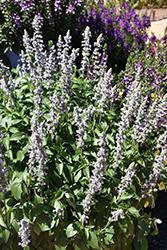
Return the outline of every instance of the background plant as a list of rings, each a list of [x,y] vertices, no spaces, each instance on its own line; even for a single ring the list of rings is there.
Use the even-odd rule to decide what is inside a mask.
[[[88,6],[87,10],[83,13],[79,19],[80,35],[83,29],[87,26],[89,26],[91,30],[92,36],[92,41],[94,42],[99,34],[102,33],[104,41],[107,45],[107,53],[109,58],[108,61],[109,67],[112,67],[113,70],[118,72],[122,69],[124,69],[129,53],[137,49],[142,50],[145,48],[148,37],[146,30],[151,25],[149,17],[145,15],[140,19],[133,9],[130,7],[128,2],[124,2],[123,4],[119,6],[119,9],[116,8],[113,3],[110,2],[105,5],[98,0],[98,4],[93,4]]]
[[[33,33],[32,22],[35,15],[37,15],[40,23],[42,24],[43,38],[46,49],[48,49],[48,43],[51,39],[56,46],[59,34],[64,36],[69,28],[74,38],[71,45],[76,48],[81,46],[82,34],[88,25],[91,29],[92,37],[91,44],[92,46],[101,32],[103,34],[103,38],[107,48],[107,53],[109,57],[108,62],[108,66],[113,68],[113,70],[118,72],[125,67],[125,65],[129,52],[138,48],[141,50],[145,48],[145,43],[148,38],[146,30],[150,25],[149,17],[145,15],[140,19],[133,9],[129,6],[128,2],[125,2],[117,9],[114,4],[110,3],[104,5],[103,1],[88,1],[86,2],[81,0],[73,1],[26,1],[18,1],[14,0],[10,1],[4,1],[0,5],[0,40],[3,48],[6,49],[11,48],[17,51],[17,50],[24,49],[22,38],[25,29],[27,30],[31,38]],[[78,58],[77,65],[80,65],[80,60]]]
[[[37,249],[41,246],[45,249],[130,249],[133,239],[136,249],[147,249],[147,242],[146,237],[152,227],[156,233],[158,220],[151,218],[151,214],[144,213],[144,207],[154,206],[155,196],[158,185],[162,183],[162,173],[165,177],[165,159],[167,143],[166,124],[158,129],[158,119],[165,114],[167,102],[167,95],[162,94],[148,103],[150,91],[145,91],[145,86],[140,80],[141,66],[138,67],[136,77],[127,89],[126,96],[121,96],[121,90],[119,82],[114,82],[111,69],[107,71],[107,63],[100,51],[103,46],[101,36],[97,40],[91,53],[90,48],[90,31],[88,26],[83,35],[81,68],[76,68],[75,61],[79,51],[71,47],[71,37],[69,31],[63,39],[59,36],[57,53],[53,45],[47,54],[45,50],[40,29],[41,25],[36,16],[33,22],[34,36],[32,40],[26,32],[24,36],[25,52],[22,52],[22,66],[12,71],[16,76],[12,78],[9,70],[1,62],[1,81],[0,130],[3,135],[1,141],[3,150],[1,172],[6,180],[9,187],[1,192],[0,239],[2,248],[21,249],[18,245],[19,240],[24,248],[27,241],[32,240],[26,249]],[[92,70],[90,66],[94,60],[96,68]],[[136,127],[141,133],[136,134]],[[24,228],[20,234],[20,226]],[[93,75],[93,80],[88,76]],[[149,127],[145,122],[149,122]]]
[[[44,38],[45,45],[47,45],[49,40],[57,40],[59,34],[65,35],[65,34],[69,28],[73,31],[76,26],[76,20],[82,10],[84,5],[84,1],[80,0],[61,1],[57,0],[53,1],[27,0],[28,1],[17,0],[5,1],[0,2],[0,40],[3,47],[5,49],[11,48],[17,51],[23,48],[22,37],[24,33],[25,28],[32,37],[33,32],[32,27],[32,22],[35,15],[39,16],[38,17],[39,21],[43,23],[42,30],[43,30]]]

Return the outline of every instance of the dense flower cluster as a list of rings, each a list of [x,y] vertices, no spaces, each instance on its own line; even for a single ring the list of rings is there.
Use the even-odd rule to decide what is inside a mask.
[[[8,186],[7,182],[7,178],[8,172],[6,166],[4,166],[3,161],[3,153],[2,148],[2,144],[1,142],[0,149],[0,192],[4,193],[4,195],[7,191]],[[0,137],[2,140],[3,136],[2,133]]]
[[[19,223],[18,221],[18,223],[20,226],[19,230],[18,235],[21,239],[21,243],[20,241],[19,244],[24,250],[29,243],[30,243],[30,239],[29,238],[31,233],[30,229],[29,220],[22,219]]]
[[[15,84],[10,71],[9,72],[9,68],[5,66],[2,62],[1,60],[0,62],[0,73],[1,81],[0,86],[2,90],[3,90],[6,95],[10,97],[10,102],[12,97],[12,92],[15,86]]]
[[[36,15],[33,22],[34,29],[35,31],[32,40],[33,49],[31,49],[31,55],[29,53],[30,43],[30,39],[26,36],[25,42],[26,48],[25,55],[29,58],[28,63],[28,68],[30,71],[30,77],[34,85],[33,94],[34,92],[34,102],[35,108],[34,113],[32,119],[31,132],[32,130],[30,150],[30,155],[28,163],[29,170],[31,174],[37,174],[38,188],[39,192],[44,184],[45,186],[45,178],[47,167],[46,168],[47,158],[47,154],[45,149],[43,145],[43,139],[45,135],[45,131],[46,127],[42,119],[43,115],[42,106],[43,108],[43,86],[41,81],[43,77],[45,69],[41,65],[42,62],[45,66],[46,59],[47,61],[46,56],[43,50],[44,50],[43,42],[41,38],[40,27],[40,21]],[[34,61],[32,64],[30,57],[34,54]],[[33,66],[36,65],[36,67]]]
[[[91,207],[93,203],[93,197],[95,194],[97,192],[101,190],[102,180],[103,175],[104,177],[104,172],[107,168],[107,163],[108,151],[106,148],[107,139],[104,132],[99,135],[98,146],[99,144],[99,150],[97,154],[97,160],[94,164],[94,168],[91,175],[90,180],[89,188],[86,192],[86,196],[82,203],[84,211],[82,216],[81,219],[82,223],[86,222],[88,220]]]
[[[95,92],[93,99],[95,100],[97,108],[99,112],[103,113],[108,105],[109,103],[111,108],[113,103],[114,103],[115,99],[114,100],[115,94],[116,86],[112,87],[112,81],[113,77],[112,74],[112,70],[110,69],[106,72],[104,72],[104,75],[100,77],[100,79],[96,86],[95,84],[94,90]]]
[[[135,79],[129,87],[129,89],[127,95],[125,99],[126,100],[123,104],[123,106],[121,110],[121,120],[119,123],[118,131],[116,135],[116,145],[114,151],[114,161],[113,166],[115,170],[119,165],[121,160],[121,159],[123,156],[123,150],[122,146],[124,142],[125,140],[126,142],[126,132],[132,122],[133,117],[137,116],[136,115],[136,111],[137,111],[139,107],[142,94],[141,89],[141,84],[139,81],[140,69],[139,67],[135,78]]]
[[[123,218],[124,214],[123,209],[118,209],[116,210],[111,212],[112,217],[109,217],[109,222],[113,222],[114,220],[114,222],[118,221],[119,216],[121,218]]]
[[[76,106],[75,108],[74,106],[74,111],[73,116],[74,114],[74,120],[78,128],[76,131],[77,137],[77,148],[81,148],[81,152],[85,144],[86,137],[85,132],[85,128],[89,128],[88,123],[87,125],[87,120],[90,120],[93,115],[93,114],[96,109],[92,106],[94,105],[90,105],[88,108],[83,110],[83,109]]]
[[[131,53],[128,59],[123,79],[121,79],[123,88],[127,88],[131,85],[135,78],[136,72],[138,67],[142,68],[141,69],[139,78],[142,79],[143,85],[144,87],[145,85],[145,92],[152,89],[151,93],[152,91],[152,95],[150,95],[149,99],[152,99],[157,96],[155,96],[155,92],[159,95],[162,91],[166,92],[167,67],[166,62],[167,55],[167,51],[164,47],[164,46],[159,43],[156,44],[156,53],[153,52],[151,43],[141,52],[137,50],[133,53]],[[155,38],[153,36],[151,41]]]
[[[58,46],[59,58],[58,56],[59,61],[60,73],[60,79],[59,84],[62,89],[62,94],[65,99],[68,99],[68,95],[69,97],[72,93],[71,86],[72,83],[71,81],[73,66],[74,68],[76,58],[78,55],[78,53],[79,49],[72,49],[72,50],[71,54],[69,54],[71,47],[71,39],[70,32],[68,29],[66,36],[64,36],[65,43],[63,44],[60,37],[59,36]]]

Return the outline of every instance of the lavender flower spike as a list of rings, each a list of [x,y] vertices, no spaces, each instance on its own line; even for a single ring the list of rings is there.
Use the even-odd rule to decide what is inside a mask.
[[[133,181],[133,177],[135,173],[135,164],[136,163],[132,162],[127,169],[124,170],[125,174],[126,175],[121,177],[121,182],[118,186],[117,191],[119,195],[119,199],[120,198],[122,194],[126,192],[126,188],[131,185]]]
[[[97,192],[101,190],[102,180],[103,175],[104,177],[104,171],[105,171],[107,167],[107,163],[106,165],[108,155],[106,147],[107,139],[104,133],[105,132],[102,132],[98,141],[99,149],[98,153],[97,154],[97,160],[94,164],[94,170],[92,171],[92,175],[90,178],[90,183],[88,191],[86,192],[86,196],[82,203],[84,211],[82,217],[81,215],[81,220],[82,224],[88,220],[91,206],[92,206],[93,202],[93,197],[95,194]]]
[[[6,192],[8,187],[6,177],[8,173],[6,167],[1,165],[3,164],[2,156],[2,149],[0,145],[0,193],[2,192],[4,195]]]
[[[81,67],[80,70],[82,74],[84,74],[86,70],[87,71],[88,70],[89,58],[91,49],[90,40],[91,34],[90,29],[91,28],[87,26],[85,30],[82,35],[83,35],[82,48],[83,46],[82,53]]]
[[[19,230],[18,235],[21,239],[21,242],[19,242],[19,246],[20,244],[21,246],[24,250],[29,243],[30,243],[30,239],[29,239],[31,231],[30,232],[29,220],[22,219],[18,224],[20,225],[20,226]]]

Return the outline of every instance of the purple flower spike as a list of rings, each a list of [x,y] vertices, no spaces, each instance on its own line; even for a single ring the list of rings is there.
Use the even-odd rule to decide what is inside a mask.
[[[19,242],[19,246],[20,244],[21,246],[24,250],[29,243],[30,243],[30,239],[29,239],[31,231],[30,232],[29,220],[28,220],[23,219],[18,223],[20,226],[19,230],[18,235],[21,239],[21,242]]]

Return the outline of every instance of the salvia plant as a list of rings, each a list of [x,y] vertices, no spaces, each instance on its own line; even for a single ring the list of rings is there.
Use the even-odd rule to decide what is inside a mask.
[[[107,58],[106,51],[99,51],[103,43],[101,34],[97,39],[93,47],[90,46],[91,34],[88,26],[83,33],[82,51],[72,48],[71,44],[72,38],[69,31],[64,37],[59,37],[57,51],[53,45],[45,52],[40,20],[36,16],[33,22],[34,35],[31,39],[26,31],[23,40],[25,48],[21,53],[22,65],[13,70],[11,74],[8,68],[1,63],[0,78],[1,85],[0,120],[1,143],[0,192],[1,211],[0,216],[0,244],[2,249],[62,249],[97,249],[101,250],[116,249],[132,249],[132,241],[135,249],[147,249],[147,243],[146,236],[151,232],[153,236],[158,233],[157,228],[158,219],[151,217],[151,213],[146,213],[145,207],[154,207],[156,194],[159,186],[166,182],[166,166],[167,143],[166,122],[160,126],[159,120],[164,118],[167,105],[167,94],[161,90],[159,96],[155,90],[155,98],[149,98],[155,89],[145,88],[151,85],[150,79],[142,81],[141,77],[142,69],[141,65],[136,66],[136,75],[130,84],[124,85],[125,93],[123,93],[121,80],[113,78],[111,69],[107,70],[106,63]],[[81,67],[77,68],[75,60],[80,52],[82,56]],[[96,67],[91,68],[94,60]]]

